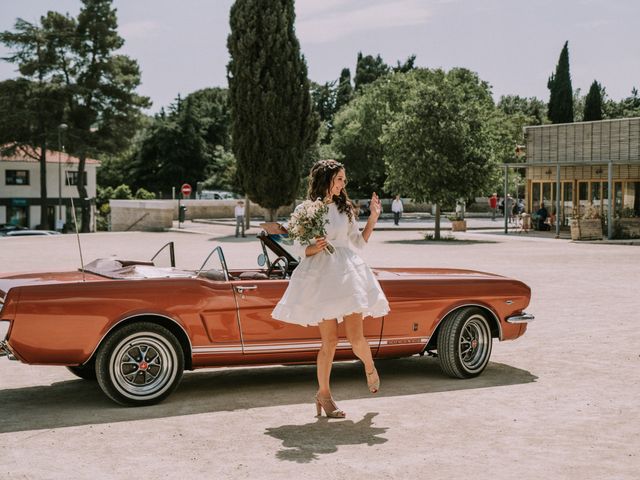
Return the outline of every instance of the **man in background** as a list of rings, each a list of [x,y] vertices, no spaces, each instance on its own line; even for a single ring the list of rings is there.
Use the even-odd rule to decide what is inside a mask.
[[[488,201],[490,208],[493,222],[494,220],[495,222],[496,213],[498,205],[498,202],[497,193],[494,192],[489,198]]]
[[[235,207],[234,212],[236,223],[235,237],[239,237],[239,231],[241,230],[242,237],[246,237],[245,233],[244,216],[245,212],[244,203],[241,199]]]
[[[403,205],[399,195],[396,195],[395,199],[392,202],[391,209],[393,213],[394,217],[394,223],[397,227],[399,224],[400,217],[403,211]]]

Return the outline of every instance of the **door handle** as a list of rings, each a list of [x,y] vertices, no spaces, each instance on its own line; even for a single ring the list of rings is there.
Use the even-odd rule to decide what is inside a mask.
[[[254,285],[250,286],[235,286],[237,292],[240,293],[244,293],[244,291],[249,290],[255,290],[258,288],[257,285]]]

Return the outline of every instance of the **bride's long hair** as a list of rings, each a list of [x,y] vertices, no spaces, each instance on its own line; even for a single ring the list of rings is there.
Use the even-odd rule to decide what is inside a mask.
[[[311,167],[309,178],[308,197],[311,201],[319,198],[324,200],[332,184],[334,177],[338,174],[340,170],[344,170],[344,165],[336,160],[329,159],[327,160],[319,160]],[[350,222],[353,222],[355,217],[353,204],[349,198],[345,188],[343,188],[339,195],[334,195],[332,199],[339,211],[348,215]]]

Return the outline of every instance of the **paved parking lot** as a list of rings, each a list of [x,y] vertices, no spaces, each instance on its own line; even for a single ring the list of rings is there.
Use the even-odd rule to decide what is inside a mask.
[[[379,395],[369,396],[361,369],[355,362],[335,365],[333,393],[348,416],[345,421],[316,418],[312,398],[315,388],[313,366],[205,370],[186,374],[180,387],[166,402],[152,407],[129,409],[110,403],[95,384],[77,379],[63,368],[28,366],[0,358],[0,478],[20,479],[117,478],[324,478],[375,479],[383,478],[564,479],[637,479],[640,468],[640,335],[638,309],[640,250],[637,246],[580,244],[555,239],[477,233],[456,234],[459,242],[426,243],[417,231],[378,231],[362,255],[371,266],[426,266],[471,268],[515,277],[530,284],[534,296],[528,311],[537,317],[524,337],[513,342],[494,343],[492,361],[482,376],[471,380],[453,380],[442,376],[434,359],[418,357],[378,362],[382,385]],[[209,225],[195,233],[100,233],[81,236],[85,260],[111,255],[144,260],[167,241],[176,241],[178,266],[197,268],[211,248],[222,244],[230,266],[252,267],[259,252],[256,238],[236,239],[229,225]],[[75,236],[0,239],[0,272],[33,270],[75,268],[79,265]]]

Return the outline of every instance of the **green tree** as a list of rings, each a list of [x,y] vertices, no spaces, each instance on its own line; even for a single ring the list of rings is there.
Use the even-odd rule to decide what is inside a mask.
[[[371,83],[390,72],[390,68],[384,62],[379,54],[375,57],[371,55],[363,56],[362,52],[359,52],[357,58],[356,71],[354,79],[355,89],[357,91],[361,90],[363,86]]]
[[[400,111],[385,129],[382,140],[388,173],[386,185],[388,190],[405,192],[417,201],[430,201],[436,203],[436,239],[440,238],[440,205],[453,203],[461,198],[468,199],[486,191],[491,179],[491,173],[494,168],[494,137],[489,120],[495,112],[489,85],[472,72],[465,69],[454,69],[446,73],[441,70],[422,72],[420,81],[414,83],[414,90],[409,94]]]
[[[353,88],[351,84],[351,74],[349,68],[343,68],[340,75],[338,82],[336,93],[335,102],[335,109],[336,111],[340,110],[343,106],[349,103],[353,95]]]
[[[397,66],[393,68],[394,73],[406,73],[416,68],[415,65],[416,55],[414,54],[410,56],[402,63],[399,61],[397,61]]]
[[[526,98],[515,95],[502,95],[496,107],[508,116],[519,114],[521,114],[529,118],[529,125],[540,125],[544,124],[547,116],[546,107],[543,101],[535,97]]]
[[[232,141],[240,182],[250,199],[268,209],[273,220],[278,207],[293,202],[300,182],[301,168],[305,154],[315,141],[318,125],[317,115],[312,111],[306,63],[301,53],[294,27],[295,14],[293,0],[278,0],[267,2],[256,0],[236,0],[231,9],[230,18],[231,32],[228,38],[228,47],[231,59],[228,65],[229,92],[232,115]]]
[[[633,88],[630,96],[623,99],[618,102],[607,98],[604,86],[602,90],[603,100],[603,109],[604,117],[609,119],[618,118],[627,118],[640,116],[640,97],[636,88]]]
[[[548,116],[552,123],[568,123],[573,122],[574,115],[573,106],[573,91],[571,82],[569,62],[568,40],[561,51],[555,73],[549,78],[547,86],[550,91],[550,97],[548,107]]]
[[[51,29],[46,17],[41,17],[40,24],[32,24],[20,18],[16,20],[13,31],[0,32],[0,42],[14,51],[5,60],[18,66],[21,77],[15,80],[8,80],[0,84],[0,105],[2,113],[0,120],[0,143],[5,154],[19,151],[39,161],[40,171],[40,186],[41,226],[46,230],[52,223],[48,213],[47,202],[48,198],[47,185],[46,158],[49,145],[55,142],[58,127],[62,121],[64,102],[59,79],[56,75],[56,32]]]
[[[359,94],[336,114],[334,121],[334,129],[331,147],[334,151],[338,152],[348,171],[350,196],[363,198],[369,197],[374,191],[381,195],[385,192],[384,183],[386,178],[382,144],[380,139],[385,127],[395,112],[399,111],[416,77],[405,74],[397,74],[373,83]]]
[[[602,107],[603,100],[602,95],[602,87],[595,79],[590,88],[585,100],[583,120],[585,121],[602,120],[603,116]]]
[[[203,120],[198,104],[198,97],[188,96],[184,101],[178,97],[174,104],[170,106],[168,115],[162,110],[155,118],[152,124],[148,129],[130,165],[130,175],[134,188],[145,188],[167,196],[173,186],[177,189],[184,183],[189,183],[195,189],[197,182],[205,180],[207,169],[213,161],[213,147],[206,139],[213,137],[211,132],[216,130],[207,119]],[[223,144],[227,141],[223,136],[219,138],[213,136]]]

